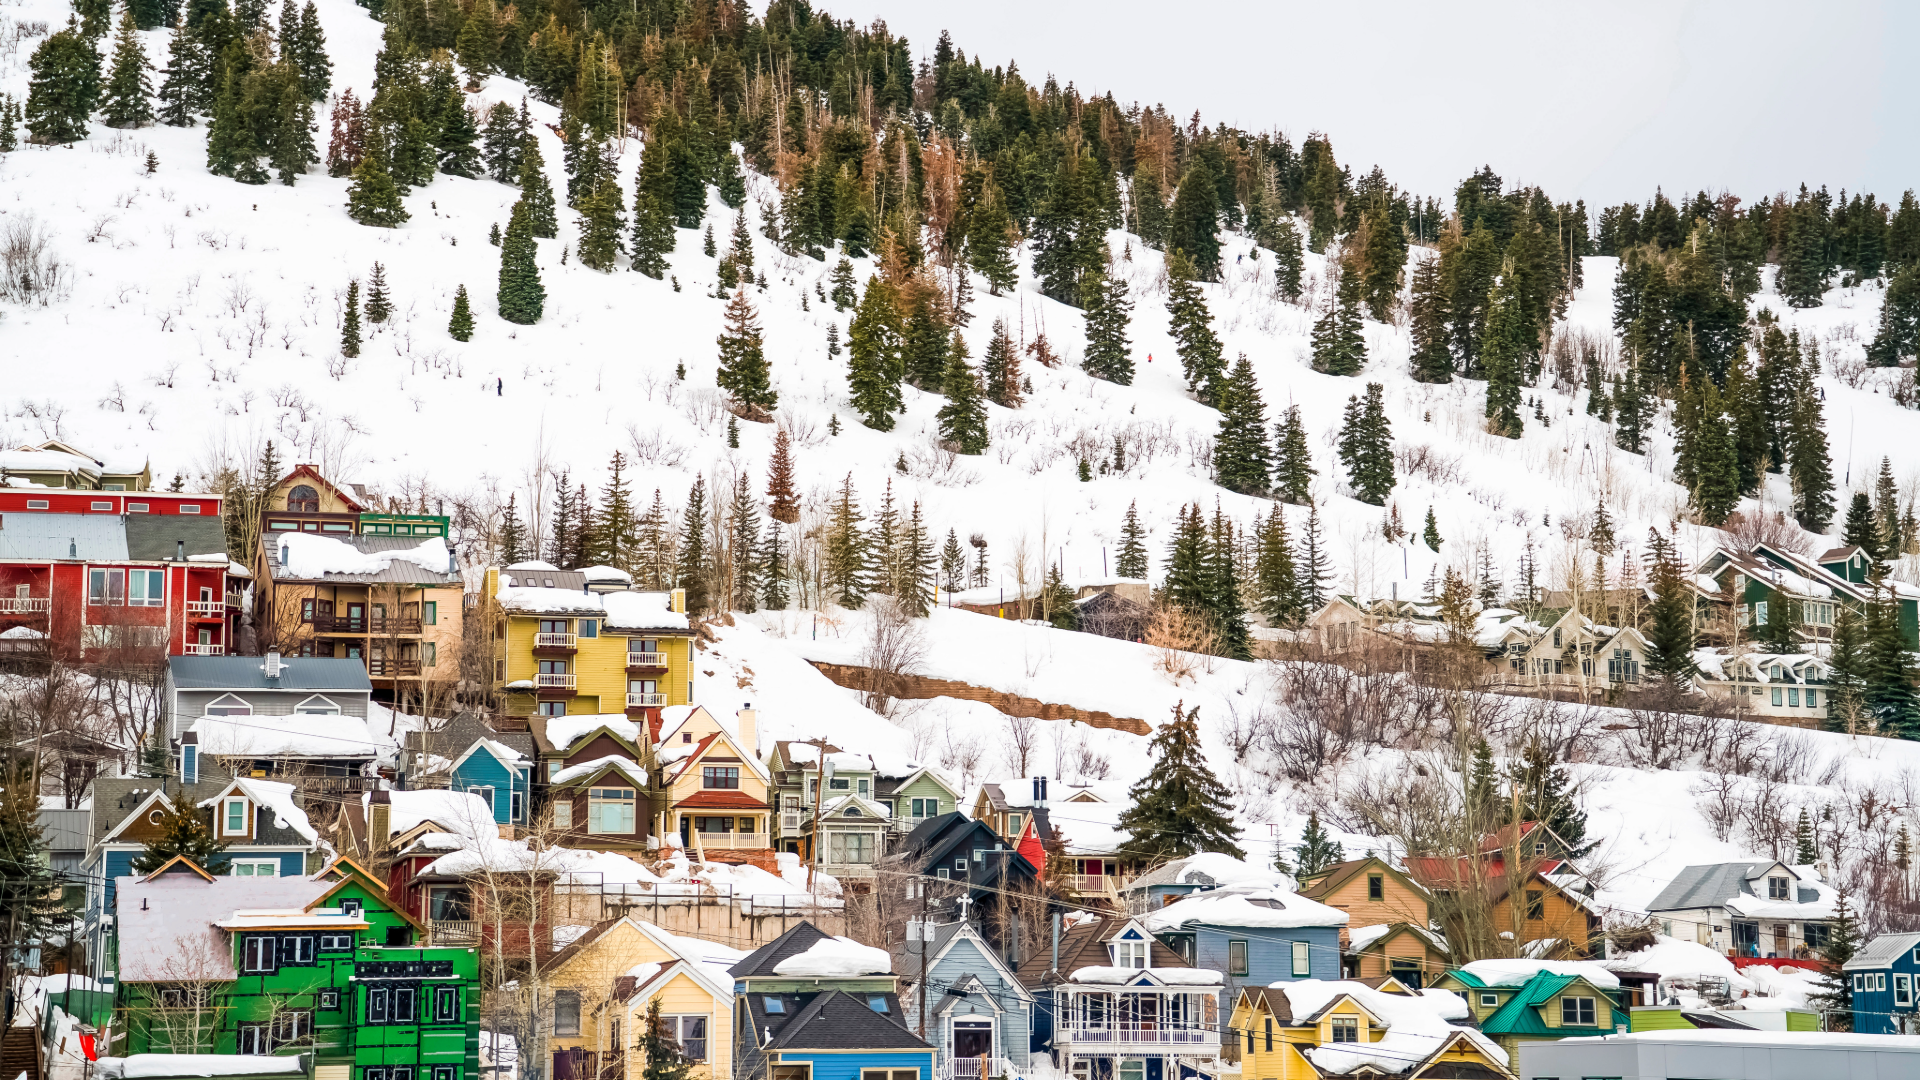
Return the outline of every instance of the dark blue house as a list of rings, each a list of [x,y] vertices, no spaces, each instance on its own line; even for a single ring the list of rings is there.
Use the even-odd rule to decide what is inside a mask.
[[[1843,968],[1852,992],[1854,1014],[1853,1031],[1866,1034],[1898,1034],[1912,1031],[1916,1022],[1916,998],[1920,996],[1920,933],[1892,933],[1876,937],[1867,942]]]
[[[1348,923],[1348,914],[1277,886],[1225,888],[1198,893],[1140,917],[1141,924],[1195,967],[1220,972],[1226,980],[1228,1002],[1236,999],[1241,986],[1267,986],[1279,981],[1302,979],[1337,980],[1341,978],[1339,931]]]
[[[738,962],[729,970],[735,981],[733,1077],[737,1080],[935,1080],[934,1048],[911,1029],[899,996],[891,959],[886,952],[827,934],[805,921]]]
[[[497,739],[481,738],[476,740],[450,765],[449,776],[451,790],[479,794],[492,808],[494,821],[499,824],[527,825],[532,760],[528,757]]]
[[[1040,871],[984,821],[953,812],[926,819],[903,838],[888,860],[893,869],[954,882],[955,886],[938,888],[935,914],[941,918],[958,917],[953,905],[964,881],[976,925],[1007,966],[1016,969],[1027,959],[1018,952],[1018,938],[1005,930],[1015,923],[1011,910],[1015,896],[1034,890]]]

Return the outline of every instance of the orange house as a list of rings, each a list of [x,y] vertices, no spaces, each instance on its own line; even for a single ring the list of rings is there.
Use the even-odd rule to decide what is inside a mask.
[[[1391,975],[1418,987],[1452,965],[1445,943],[1431,928],[1433,895],[1425,887],[1376,856],[1340,862],[1302,879],[1301,895],[1349,913],[1350,922],[1343,934],[1343,973],[1350,978],[1377,978]]]

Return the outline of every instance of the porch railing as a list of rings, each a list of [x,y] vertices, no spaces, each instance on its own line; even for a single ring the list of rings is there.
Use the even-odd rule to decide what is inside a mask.
[[[626,697],[627,707],[631,708],[646,707],[657,707],[665,705],[667,696],[663,693],[628,693]]]
[[[544,632],[535,634],[535,648],[550,648],[573,649],[577,647],[577,636],[572,633],[563,633]]]
[[[437,946],[451,946],[476,944],[480,941],[479,922],[474,920],[431,920],[428,925],[429,944]]]
[[[576,676],[572,673],[537,673],[535,677],[535,684],[537,689],[574,689],[576,685]]]
[[[186,643],[183,647],[183,654],[191,656],[220,656],[225,654],[224,644],[216,643]]]
[[[186,604],[187,613],[192,616],[219,618],[224,617],[227,608],[223,601],[198,600],[188,600]]]
[[[1063,1042],[1109,1044],[1199,1044],[1219,1040],[1220,1034],[1203,1028],[1149,1024],[1116,1024],[1103,1027],[1085,1027],[1066,1025],[1057,1030],[1056,1039]]]
[[[51,597],[0,597],[0,615],[11,614],[26,614],[50,611]]]
[[[949,1057],[941,1062],[936,1071],[936,1080],[989,1080],[996,1077],[1009,1077],[1016,1074],[1011,1060],[1001,1057],[976,1056],[972,1057]]]
[[[664,668],[668,666],[664,653],[658,652],[628,652],[626,661],[626,665],[630,667],[651,668]]]

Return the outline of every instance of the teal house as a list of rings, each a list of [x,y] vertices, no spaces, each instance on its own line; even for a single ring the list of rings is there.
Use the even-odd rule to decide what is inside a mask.
[[[506,825],[527,826],[532,760],[499,740],[480,738],[455,759],[449,770],[451,790],[470,792],[480,796],[491,806],[495,823]]]
[[[389,902],[382,885],[350,860],[340,859],[314,875],[250,877],[212,876],[185,859],[176,859],[149,876],[120,878],[113,962],[117,969],[110,1053],[117,1056],[140,1054],[303,1055],[312,1059],[314,1080],[478,1080],[479,959],[475,948],[427,947],[419,923]]]
[[[738,962],[729,970],[735,981],[733,1080],[935,1080],[935,1048],[915,1032],[903,1010],[889,954],[842,937],[831,937],[805,921]]]

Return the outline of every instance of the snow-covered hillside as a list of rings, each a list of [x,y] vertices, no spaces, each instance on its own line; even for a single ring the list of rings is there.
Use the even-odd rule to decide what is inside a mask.
[[[718,491],[744,470],[762,488],[775,428],[745,423],[733,450],[713,372],[722,306],[699,230],[680,230],[669,283],[624,270],[598,274],[566,256],[578,233],[563,205],[560,238],[537,242],[549,303],[539,325],[518,328],[494,316],[498,250],[487,242],[518,193],[492,181],[441,177],[406,198],[411,221],[395,231],[361,227],[345,216],[346,182],[312,171],[293,185],[245,186],[207,173],[204,127],[116,131],[96,124],[84,143],[0,155],[0,230],[38,229],[66,268],[67,287],[46,306],[0,308],[0,444],[64,438],[102,457],[148,456],[157,478],[198,482],[274,440],[282,456],[385,491],[495,511],[513,494],[523,514],[550,506],[555,471],[595,488],[610,455],[625,451],[643,502],[657,486],[676,505],[699,473]],[[1105,575],[1125,509],[1137,503],[1157,559],[1179,506],[1202,499],[1245,523],[1272,504],[1213,486],[1206,463],[1218,416],[1187,394],[1166,325],[1163,257],[1116,231],[1109,241],[1133,293],[1136,382],[1123,388],[1080,372],[1081,314],[1039,295],[1030,276],[999,298],[976,279],[970,353],[981,356],[996,318],[1027,341],[1043,331],[1067,360],[1056,369],[1028,365],[1034,391],[1019,411],[990,407],[993,446],[981,457],[952,457],[935,443],[936,396],[906,388],[907,413],[889,434],[865,429],[848,406],[844,359],[826,354],[828,326],[848,320],[818,297],[832,263],[783,255],[758,234],[763,205],[777,198],[766,178],[751,177],[747,216],[768,288],[753,292],[803,489],[818,507],[846,474],[871,504],[890,481],[898,504],[920,502],[936,533],[984,534],[996,578],[1011,585],[1010,557],[1024,552],[1027,574],[1057,560],[1069,578]],[[1205,290],[1228,355],[1245,352],[1258,374],[1270,418],[1300,404],[1316,453],[1317,497],[1342,591],[1414,596],[1438,560],[1474,566],[1483,547],[1509,581],[1529,540],[1551,577],[1561,525],[1604,499],[1630,544],[1681,515],[1685,494],[1668,480],[1672,440],[1662,429],[1646,457],[1622,453],[1580,400],[1543,388],[1541,412],[1517,442],[1483,432],[1483,383],[1416,384],[1407,376],[1405,327],[1368,323],[1364,378],[1319,376],[1307,365],[1314,308],[1275,300],[1270,265],[1242,236],[1226,239],[1225,280]],[[1046,697],[1158,721],[1176,699],[1201,704],[1215,759],[1237,782],[1246,836],[1259,854],[1296,837],[1305,808],[1337,797],[1372,769],[1405,769],[1406,755],[1380,752],[1313,786],[1271,786],[1238,760],[1222,730],[1237,708],[1273,707],[1270,674],[1226,660],[1178,685],[1152,670],[1138,648],[942,611],[929,628],[943,668],[967,678],[959,653],[1017,658]],[[982,744],[974,778],[1009,774],[992,710],[944,698],[891,721],[868,712],[802,660],[831,653],[791,616],[757,615],[723,631],[700,682],[702,702],[725,714],[752,698],[777,738],[827,736],[865,751],[940,760],[957,740]],[[1794,312],[1767,291],[1754,300],[1821,342],[1828,427],[1841,489],[1864,488],[1886,454],[1906,492],[1920,482],[1912,415],[1851,373],[1878,316],[1879,286],[1833,291],[1822,308]],[[1590,765],[1588,804],[1619,870],[1606,895],[1624,906],[1643,905],[1678,866],[1746,853],[1752,846],[1715,838],[1692,793],[1704,774]],[[1430,505],[1445,541],[1439,552],[1382,538],[1383,510],[1349,498],[1332,449],[1342,405],[1368,381],[1381,381],[1404,471],[1391,499],[1415,531]],[[1904,746],[1765,732],[1752,737],[1814,746],[1822,763],[1784,790],[1796,806],[1844,796],[1841,785],[1903,778],[1920,763]],[[318,0],[338,90],[368,94],[380,26],[350,0]],[[14,27],[67,20],[60,0],[0,0],[0,90],[26,98],[26,59],[39,39]],[[338,351],[344,294],[383,263],[397,312],[351,361]],[[1609,335],[1613,259],[1590,258],[1566,325]],[[1149,765],[1137,736],[1091,732],[1116,781],[1136,779]],[[454,342],[445,329],[457,286],[470,291],[479,326],[470,343]],[[531,102],[551,177],[561,159],[554,107]],[[1118,436],[1128,446],[1125,470],[1078,480],[1079,457],[1103,458]],[[522,85],[496,76],[473,96],[476,107],[524,98]],[[1325,259],[1308,256],[1309,304],[1322,297]],[[713,198],[707,221],[723,244],[734,218]],[[1785,479],[1770,477],[1762,500],[1776,510],[1789,504]],[[167,30],[142,35],[156,68],[165,62]],[[629,143],[618,174],[630,187],[640,148]],[[1685,530],[1694,554],[1712,545],[1709,530]],[[858,641],[860,616],[838,616],[848,642]],[[1297,534],[1305,509],[1286,508]]]

